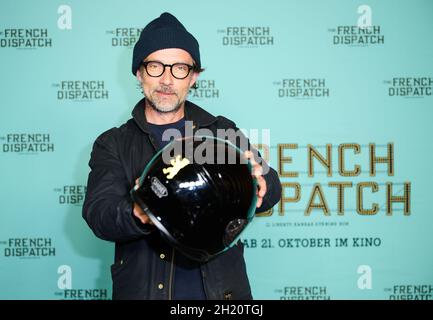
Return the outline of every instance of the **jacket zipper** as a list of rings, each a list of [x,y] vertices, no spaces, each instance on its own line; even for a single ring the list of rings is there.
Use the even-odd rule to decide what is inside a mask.
[[[205,280],[206,276],[205,271],[202,269],[205,267],[201,266],[200,265],[200,269],[202,277],[202,283],[204,291],[206,298],[207,299],[209,299],[209,296],[207,292],[206,283],[206,278]]]
[[[173,247],[172,252],[172,256],[170,269],[169,284],[169,300],[172,300],[172,293],[173,279],[174,269],[175,251]]]

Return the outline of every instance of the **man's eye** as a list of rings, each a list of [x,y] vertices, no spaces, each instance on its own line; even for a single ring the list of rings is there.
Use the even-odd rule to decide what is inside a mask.
[[[188,70],[188,66],[184,64],[178,64],[174,66],[175,68],[176,69],[180,71],[186,71]]]

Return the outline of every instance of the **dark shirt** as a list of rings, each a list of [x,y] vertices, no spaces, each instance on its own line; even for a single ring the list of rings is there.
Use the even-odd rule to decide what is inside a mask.
[[[204,291],[200,265],[196,262],[191,260],[184,256],[177,250],[174,257],[175,261],[173,300],[205,300],[206,296]],[[178,129],[184,137],[185,129],[185,119],[183,118],[177,122],[163,125],[149,124],[150,129],[153,136],[158,143],[160,148],[164,147],[171,141],[163,141],[162,139],[164,131],[168,129]]]

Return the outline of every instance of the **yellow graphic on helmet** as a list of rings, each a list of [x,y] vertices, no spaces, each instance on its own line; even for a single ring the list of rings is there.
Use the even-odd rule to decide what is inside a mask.
[[[170,160],[172,167],[163,168],[163,172],[164,174],[168,174],[167,177],[167,179],[172,179],[179,171],[190,163],[190,162],[187,158],[183,158],[181,161],[181,156],[179,155],[174,159]]]

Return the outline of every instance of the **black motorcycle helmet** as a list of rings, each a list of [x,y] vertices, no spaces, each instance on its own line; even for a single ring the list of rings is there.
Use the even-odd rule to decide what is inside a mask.
[[[186,256],[200,262],[205,262],[234,245],[241,233],[254,217],[257,199],[256,193],[257,187],[256,179],[252,175],[252,168],[250,163],[244,156],[242,151],[228,141],[208,136],[196,136],[171,141],[168,145],[157,153],[145,168],[139,180],[139,184],[131,190],[132,199],[140,206],[160,232],[164,239]]]

